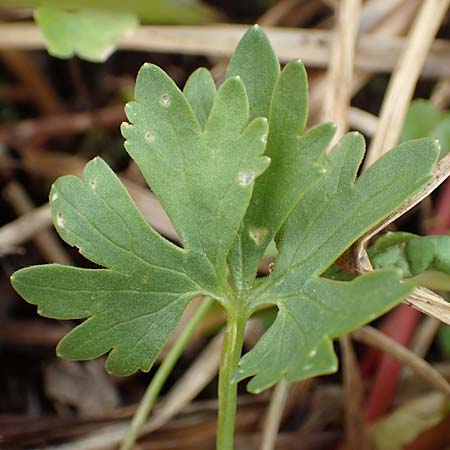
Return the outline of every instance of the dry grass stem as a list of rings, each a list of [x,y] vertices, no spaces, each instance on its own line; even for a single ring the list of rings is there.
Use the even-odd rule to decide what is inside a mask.
[[[217,25],[214,26],[142,26],[132,35],[121,40],[118,45],[118,49],[137,51],[171,53],[198,54],[213,57],[229,57],[247,28],[243,25]],[[333,41],[333,33],[328,30],[275,27],[266,26],[265,28],[279,58],[283,62],[301,57],[307,66],[323,68],[328,66],[330,51]],[[361,34],[358,40],[355,62],[357,68],[365,71],[391,73],[401,54],[407,46],[407,42],[404,38],[386,35]],[[1,24],[0,35],[4,38],[0,42],[0,48],[18,48],[31,50],[44,48],[44,42],[37,27],[31,24]],[[450,67],[446,63],[450,56],[450,42],[438,39],[431,47],[428,57],[419,70],[424,77],[443,78],[450,76]],[[404,23],[408,18],[408,10],[403,17]]]
[[[69,265],[72,261],[54,231],[46,229],[42,229],[33,235],[34,243],[45,260],[52,263],[57,263]],[[35,206],[30,197],[23,187],[17,181],[12,181],[4,189],[3,194],[18,215],[22,216],[34,210]]]
[[[122,177],[121,180],[127,189],[138,208],[146,220],[150,223],[153,228],[166,237],[172,240],[179,242],[179,237],[172,224],[167,214],[154,194],[149,189],[142,186],[137,183]]]
[[[400,135],[405,117],[414,91],[415,86],[432,43],[450,3],[450,0],[425,0],[422,5],[408,37],[408,44],[399,60],[391,79],[382,105],[378,127],[365,160],[364,167],[368,167],[387,151],[396,145]]]
[[[217,374],[220,363],[222,343],[223,343],[224,332],[222,331],[216,335],[213,339],[202,351],[183,375],[173,386],[165,398],[161,406],[154,415],[141,430],[141,434],[149,433],[161,427],[166,423],[194,399]]]
[[[412,294],[403,301],[407,304],[427,315],[435,318],[449,325],[450,325],[450,304],[441,297],[430,290],[419,286]]]
[[[361,12],[360,27],[360,34],[358,38],[358,44],[357,53],[366,32],[370,34],[376,42],[381,38],[391,37],[402,34],[409,26],[415,15],[420,0],[405,0],[399,1],[395,0],[385,1],[373,0],[365,4]],[[326,88],[326,74],[320,73],[310,75],[309,80],[311,94],[310,97],[310,122],[315,123],[318,119],[318,114],[322,107],[323,97],[323,93]],[[353,76],[352,89],[352,96],[362,88],[372,76],[372,71],[356,70]],[[378,14],[372,16],[373,7],[377,8]],[[384,54],[382,59],[387,58]]]
[[[266,417],[263,424],[263,428],[262,432],[260,450],[274,450],[276,445],[277,437],[280,424],[288,396],[289,390],[289,382],[283,377],[276,385],[272,393],[270,404]]]
[[[446,78],[448,79],[441,80],[434,89],[430,99],[431,103],[439,110],[445,110],[449,106],[450,102],[450,78]]]
[[[348,113],[348,121],[351,129],[357,130],[370,137],[376,132],[378,122],[378,118],[372,114],[368,112],[358,108],[354,107],[350,107]]]
[[[390,355],[399,362],[411,368],[416,374],[429,384],[450,397],[450,385],[440,373],[424,360],[392,339],[376,329],[369,326],[365,326],[357,330],[352,333],[353,337],[357,340],[379,349]]]
[[[431,317],[425,317],[422,321],[417,330],[410,345],[411,349],[414,353],[420,357],[425,358],[435,339],[437,333],[442,324],[441,320]]]
[[[8,253],[15,252],[18,246],[30,239],[39,232],[49,227],[52,223],[52,219],[49,205],[45,204],[23,215],[17,219],[5,225],[0,228],[0,255]]]
[[[352,250],[355,266],[354,268],[357,273],[362,273],[373,270],[367,254],[366,249],[369,240],[401,216],[418,204],[432,192],[450,176],[450,154],[440,159],[433,170],[433,176],[426,186],[419,191],[399,208],[393,212],[382,221],[362,236],[354,245],[354,249]]]
[[[4,125],[0,126],[0,141],[6,143],[17,145],[28,141],[36,137],[65,136],[84,132],[89,129],[95,126],[116,127],[125,119],[125,115],[123,105],[102,108],[91,112],[73,113],[35,119],[28,119],[17,122],[11,125]]]
[[[336,123],[337,129],[336,134],[331,145],[335,144],[346,132],[348,128],[348,110],[351,99],[351,86],[354,67],[355,51],[361,5],[361,0],[344,0],[338,4],[336,12],[336,20],[335,35],[330,48],[330,62],[328,70],[324,106],[322,113],[322,117],[323,121],[330,121]]]
[[[364,387],[359,370],[358,363],[350,336],[347,335],[340,338],[340,344],[342,352],[342,360],[344,379],[344,384],[346,421],[346,448],[349,450],[359,449],[360,450],[369,450],[369,444],[365,426],[363,410]]]

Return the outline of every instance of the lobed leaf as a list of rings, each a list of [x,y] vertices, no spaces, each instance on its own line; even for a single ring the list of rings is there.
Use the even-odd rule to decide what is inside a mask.
[[[147,270],[146,275],[139,278],[131,274],[125,274],[111,270],[101,269],[96,270],[68,267],[55,264],[28,268],[17,271],[12,280],[15,289],[30,303],[39,305],[38,312],[45,317],[61,319],[88,319],[64,337],[57,346],[58,355],[68,359],[81,360],[96,358],[111,350],[106,365],[108,371],[117,375],[128,375],[139,369],[148,371],[162,347],[178,322],[186,304],[197,292],[188,290],[193,287],[181,274],[173,273],[169,277],[151,269]]]
[[[189,103],[170,78],[159,68],[146,63],[139,73],[136,86],[136,102],[128,104],[126,109],[131,125],[123,124],[122,131],[126,139],[126,148],[139,167],[168,214],[185,247],[193,252],[206,257],[218,274],[224,274],[226,258],[246,210],[252,194],[254,181],[268,166],[269,159],[261,156],[264,150],[267,131],[267,119],[256,118],[247,126],[249,118],[248,105],[244,85],[238,77],[228,79],[218,91],[203,131]]]
[[[334,372],[337,368],[337,359],[334,353],[331,339],[351,331],[390,309],[400,300],[409,294],[413,288],[399,283],[399,274],[388,270],[369,273],[350,282],[341,282],[320,278],[312,278],[306,282],[300,291],[292,295],[278,296],[277,303],[279,310],[276,320],[251,351],[241,359],[235,380],[240,380],[252,375],[256,375],[247,386],[249,390],[256,393],[268,388],[284,376],[290,381],[298,381],[310,377]]]
[[[433,140],[427,139],[401,145],[386,154],[355,182],[356,174],[364,152],[364,140],[358,133],[350,133],[343,138],[333,150],[330,157],[331,171],[308,190],[287,220],[278,237],[279,254],[274,271],[256,290],[260,303],[274,303],[279,309],[277,319],[265,335],[241,361],[237,378],[242,379],[251,375],[256,375],[248,387],[253,391],[261,391],[285,376],[291,381],[334,371],[337,365],[329,339],[352,330],[386,311],[411,292],[412,287],[400,283],[400,273],[388,270],[366,275],[349,282],[339,282],[319,277],[357,238],[374,226],[429,181],[432,168],[440,151]],[[275,353],[277,358],[276,362],[270,361]]]
[[[255,108],[262,112],[266,108],[269,114],[270,129],[267,142],[266,155],[272,159],[272,164],[256,183],[255,190],[240,231],[229,257],[230,266],[235,284],[239,289],[252,287],[259,263],[267,247],[302,196],[325,172],[323,155],[335,132],[335,125],[326,123],[315,127],[303,134],[307,116],[307,105],[308,101],[306,72],[301,61],[294,61],[286,65],[273,86],[272,98],[268,107],[262,99],[254,97]],[[263,55],[266,41],[261,37],[259,29],[252,29],[244,37],[234,56],[236,67],[232,66],[233,73],[238,71],[236,60],[245,60],[246,52],[240,49],[255,40],[261,42],[257,48],[261,47]],[[253,79],[269,79],[263,70],[263,74],[253,75]],[[246,87],[251,93],[256,89],[248,89],[249,82]],[[275,74],[275,70],[269,72]]]
[[[265,146],[263,137],[267,132],[267,120],[260,118],[248,123],[248,103],[242,81],[237,77],[228,80],[215,95],[211,88],[193,107],[206,124],[201,127],[187,99],[163,71],[148,64],[140,72],[136,88],[136,102],[128,105],[127,112],[132,124],[123,124],[127,148],[162,202],[183,240],[184,248],[179,248],[162,237],[147,224],[120,181],[101,159],[97,158],[87,164],[82,177],[66,176],[57,180],[50,193],[50,200],[55,227],[66,242],[77,247],[82,255],[107,269],[82,269],[53,265],[32,267],[16,272],[12,278],[13,287],[45,316],[64,319],[88,319],[66,336],[58,346],[58,354],[71,359],[91,359],[108,352],[107,369],[120,376],[139,370],[148,370],[179,319],[187,302],[196,295],[208,295],[223,302],[229,290],[226,274],[226,257],[251,197],[255,178],[267,168],[269,160],[261,156]],[[187,85],[188,94],[198,84],[209,83],[208,76],[200,71]]]

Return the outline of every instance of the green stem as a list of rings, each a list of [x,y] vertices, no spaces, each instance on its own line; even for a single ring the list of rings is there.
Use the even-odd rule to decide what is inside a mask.
[[[219,373],[219,387],[218,391],[219,401],[218,427],[216,445],[216,450],[233,450],[235,421],[237,402],[237,382],[232,380],[233,375],[237,369],[242,350],[245,330],[246,318],[239,317],[239,313],[235,315],[229,314],[227,319],[227,323],[222,351],[221,365]]]
[[[139,435],[141,429],[148,417],[151,411],[160,391],[183,351],[189,342],[200,322],[211,308],[214,303],[212,299],[206,297],[201,303],[190,319],[186,326],[179,335],[174,344],[169,350],[160,366],[149,384],[134,416],[127,434],[122,442],[121,450],[131,450],[133,447]]]

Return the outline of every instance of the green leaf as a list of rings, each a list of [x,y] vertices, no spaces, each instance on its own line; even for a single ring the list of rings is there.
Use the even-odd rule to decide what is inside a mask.
[[[240,76],[245,85],[249,101],[251,119],[259,116],[268,117],[272,93],[280,71],[278,60],[266,35],[257,25],[247,31],[239,43],[232,57],[227,70],[227,78],[231,78],[235,76]]]
[[[267,247],[289,214],[310,186],[326,173],[323,164],[323,155],[335,132],[335,125],[326,123],[315,127],[303,134],[307,113],[307,81],[303,64],[297,60],[288,64],[280,75],[274,88],[269,114],[270,130],[267,140],[266,154],[274,161],[266,172],[258,181],[251,202],[229,260],[236,286],[240,288],[249,288],[253,282],[259,263]]]
[[[438,154],[438,146],[433,139],[422,139],[402,144],[390,151],[374,164],[355,181],[356,175],[365,150],[364,138],[359,133],[349,133],[339,143],[330,154],[331,174],[321,180],[310,190],[291,215],[278,236],[278,246],[280,253],[274,273],[274,277],[284,274],[290,278],[305,279],[310,276],[320,274],[334,262],[359,237],[386,217],[431,179],[431,172]]]
[[[403,128],[401,139],[402,142],[425,137],[430,137],[433,129],[434,129],[440,118],[440,114],[431,102],[423,99],[413,100],[410,106],[407,114]]]
[[[215,97],[206,125],[202,129],[184,95],[160,68],[147,64],[140,71],[136,86],[136,102],[128,105],[127,111],[131,124],[124,124],[122,128],[127,139],[126,147],[159,197],[183,241],[184,249],[179,248],[156,233],[142,217],[119,180],[102,160],[97,158],[87,164],[82,179],[72,176],[60,177],[51,190],[50,199],[55,227],[66,242],[78,248],[82,255],[107,269],[81,269],[52,265],[34,267],[17,271],[12,280],[14,287],[31,303],[38,305],[40,313],[49,317],[67,319],[89,318],[65,337],[58,347],[59,355],[73,359],[94,358],[111,350],[107,364],[107,370],[119,375],[129,374],[139,369],[148,370],[162,346],[178,321],[187,301],[198,295],[209,295],[223,303],[229,289],[226,274],[226,257],[252,195],[254,179],[267,168],[269,160],[262,156],[265,144],[260,137],[267,134],[267,120],[259,117],[248,124],[248,103],[242,81],[235,77],[224,83]]]
[[[228,253],[249,203],[253,191],[254,181],[268,166],[269,158],[260,156],[266,146],[262,136],[267,136],[267,119],[257,118],[246,127],[249,119],[248,104],[243,83],[238,77],[228,79],[219,90],[203,132],[188,102],[170,78],[156,66],[146,64],[139,73],[136,88],[136,102],[127,104],[126,112],[132,125],[123,126],[122,131],[127,140],[125,146],[142,171],[147,181],[161,202],[186,247],[206,257],[217,272],[223,274]]]
[[[59,354],[71,359],[87,359],[94,358],[112,349],[107,365],[108,370],[119,375],[129,374],[139,369],[148,370],[181,314],[187,300],[204,291],[193,278],[198,273],[199,280],[209,273],[207,264],[200,265],[201,261],[192,261],[186,252],[165,240],[151,228],[138,211],[120,181],[99,157],[86,165],[82,180],[72,176],[61,177],[53,186],[50,196],[55,227],[66,242],[77,247],[83,256],[110,270],[89,270],[53,265],[32,267],[16,272],[12,280],[15,289],[31,303],[39,305],[39,312],[44,316],[63,319],[91,317],[88,321],[70,333],[59,345]],[[98,331],[99,339],[92,339]]]
[[[277,320],[259,342],[241,361],[237,379],[256,375],[249,385],[250,391],[261,391],[285,376],[291,381],[335,370],[336,364],[330,339],[350,331],[381,314],[411,292],[412,287],[400,284],[400,274],[395,271],[384,271],[363,276],[348,283],[329,280],[319,277],[356,239],[375,225],[417,191],[430,179],[430,173],[439,152],[434,140],[427,139],[401,145],[389,152],[354,182],[364,151],[364,140],[358,133],[350,133],[341,140],[330,155],[331,171],[307,191],[284,225],[278,237],[279,255],[272,275],[255,290],[261,304],[274,303],[279,309]],[[277,360],[272,362],[275,353]]]
[[[430,137],[440,140],[441,148],[440,156],[441,158],[450,152],[450,116],[448,112],[442,113],[428,100],[418,99],[412,102],[408,111],[403,128],[401,140],[403,142],[413,139],[425,137]]]
[[[98,270],[82,269],[57,265],[31,267],[17,272],[13,279],[14,287],[31,303],[39,305],[39,313],[46,317],[61,319],[89,318],[60,341],[57,348],[58,355],[69,359],[80,360],[95,358],[111,350],[106,365],[108,371],[117,375],[128,375],[139,369],[148,371],[160,350],[180,318],[187,301],[195,295],[195,291],[188,292],[190,283],[184,279],[183,274],[172,274],[169,278],[158,269],[149,269],[146,274],[147,279],[137,279],[127,274],[112,270]]]
[[[96,62],[106,60],[113,50],[117,40],[138,26],[138,17],[133,14],[120,12],[89,9],[74,11],[69,11],[56,7],[43,6],[36,9],[34,13],[35,20],[39,25],[47,42],[48,50],[51,55],[63,58],[69,58],[76,55],[87,60]]]
[[[409,294],[413,288],[400,285],[398,275],[391,271],[379,271],[360,277],[351,282],[339,282],[321,278],[308,280],[300,291],[290,296],[279,296],[277,300],[279,311],[274,323],[253,349],[242,358],[235,378],[239,380],[252,375],[256,375],[247,386],[250,391],[257,393],[271,386],[284,376],[290,381],[300,380],[306,378],[337,371],[337,360],[332,347],[331,339],[346,333],[360,326],[391,308],[402,298]]]
[[[431,130],[430,136],[436,139],[438,139],[441,145],[441,149],[440,156],[441,158],[446,155],[450,152],[450,115],[447,113],[443,114],[440,120],[436,125],[432,131]]]
[[[191,107],[202,129],[204,128],[211,111],[216,93],[216,88],[212,77],[209,71],[203,67],[195,71],[189,78],[186,83],[183,92]]]
[[[426,236],[422,237],[410,233],[394,232],[390,232],[378,239],[372,249],[369,250],[369,256],[373,264],[374,268],[397,268],[402,271],[403,277],[409,278],[409,282],[436,289],[445,290],[450,290],[450,236],[440,235]]]

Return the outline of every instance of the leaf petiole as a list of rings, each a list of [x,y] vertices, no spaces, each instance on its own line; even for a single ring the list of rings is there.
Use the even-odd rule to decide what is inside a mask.
[[[219,384],[218,393],[219,401],[218,424],[216,444],[216,448],[222,450],[233,450],[235,421],[237,404],[237,382],[233,378],[241,356],[244,338],[245,326],[248,318],[238,314],[234,314],[228,310],[228,314],[222,353],[221,364],[219,374]]]

